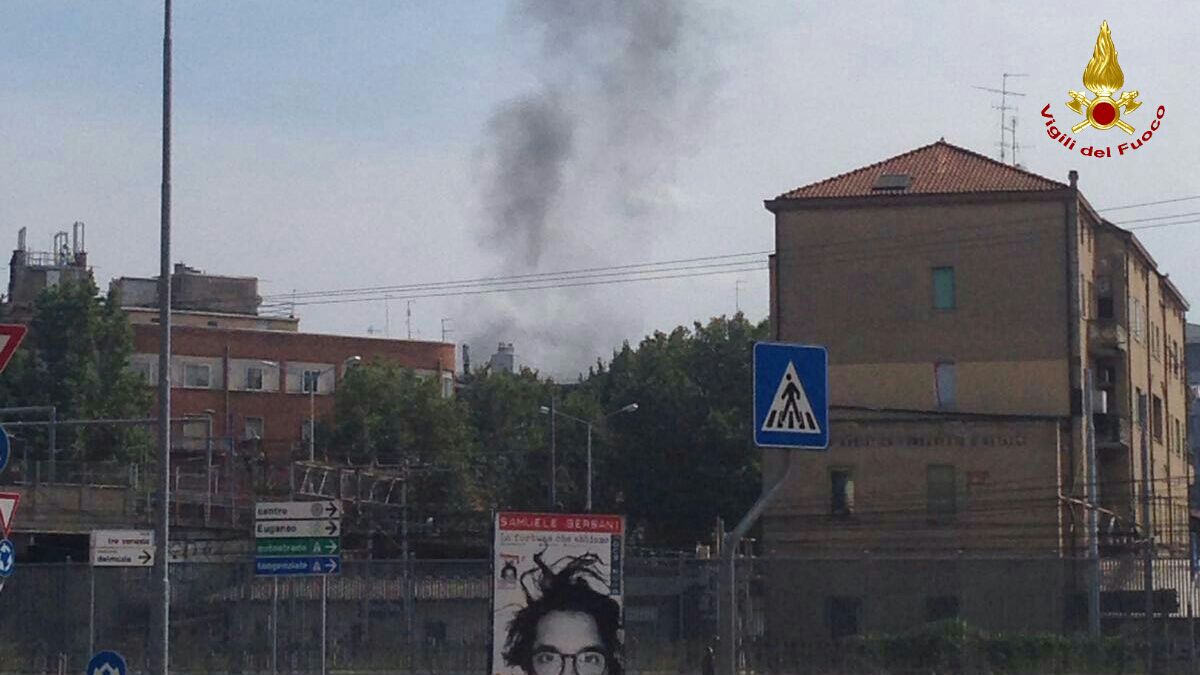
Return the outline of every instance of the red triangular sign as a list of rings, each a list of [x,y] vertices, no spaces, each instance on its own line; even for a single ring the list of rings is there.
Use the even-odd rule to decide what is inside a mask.
[[[0,324],[0,357],[0,372],[2,372],[9,362],[27,333],[27,326],[19,324]]]
[[[0,493],[0,530],[2,530],[4,538],[8,538],[12,527],[14,514],[20,498],[20,493]]]

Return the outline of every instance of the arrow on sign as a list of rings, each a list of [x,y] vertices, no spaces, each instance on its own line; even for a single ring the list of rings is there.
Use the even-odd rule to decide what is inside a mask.
[[[334,536],[338,531],[338,526],[336,521],[330,521],[326,527],[326,531],[330,536]]]
[[[336,572],[338,568],[338,560],[335,558],[330,558],[325,561],[325,568],[326,572],[331,573]]]
[[[147,564],[151,561],[153,557],[149,550],[143,550],[142,555],[138,558],[143,564]]]
[[[326,512],[329,517],[335,517],[339,512],[335,502],[329,502],[326,506],[327,510]]]
[[[0,324],[0,371],[2,371],[11,359],[16,350],[26,335],[27,329],[26,325],[14,324]]]

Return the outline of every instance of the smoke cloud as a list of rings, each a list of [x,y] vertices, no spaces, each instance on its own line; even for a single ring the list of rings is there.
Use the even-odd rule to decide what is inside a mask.
[[[539,85],[497,107],[485,131],[482,155],[483,185],[479,241],[494,254],[498,276],[618,264],[652,259],[654,235],[668,223],[679,201],[674,170],[690,139],[700,130],[713,82],[712,45],[704,43],[705,22],[696,4],[677,0],[515,0],[511,16],[520,34],[536,36],[539,52],[531,67]],[[510,293],[470,302],[463,316],[471,316],[468,340],[480,362],[501,341],[515,343],[519,362],[560,377],[572,377],[644,329],[637,296],[655,291],[652,285],[639,285]]]

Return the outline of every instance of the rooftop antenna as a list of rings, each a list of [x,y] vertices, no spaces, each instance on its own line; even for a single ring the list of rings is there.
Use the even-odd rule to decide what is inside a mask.
[[[441,319],[441,331],[442,335],[441,340],[445,344],[447,336],[453,334],[453,330],[447,328],[447,324],[452,322],[452,318],[446,317]]]
[[[1001,95],[1001,104],[991,106],[1000,111],[1000,159],[1002,163],[1006,162],[1006,134],[1010,131],[1007,122],[1007,114],[1009,110],[1017,111],[1017,105],[1009,106],[1007,100],[1009,96],[1024,97],[1026,93],[1009,90],[1006,83],[1009,78],[1028,77],[1026,73],[1002,73],[1002,88],[998,89],[974,85],[973,88],[999,94]],[[1013,142],[1015,145],[1015,123],[1013,129]],[[1014,148],[1014,164],[1015,162],[1015,146]]]
[[[410,300],[406,300],[406,321],[407,339],[412,341],[411,307],[414,301]]]
[[[746,282],[742,279],[737,279],[735,282],[735,313],[740,313],[740,292],[741,286]]]

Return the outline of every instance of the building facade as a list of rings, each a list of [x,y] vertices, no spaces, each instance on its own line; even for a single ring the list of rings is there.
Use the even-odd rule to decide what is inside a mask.
[[[789,476],[763,521],[767,552],[782,558],[997,556],[1085,556],[1095,530],[1101,555],[1119,555],[1137,551],[1149,532],[1161,556],[1188,549],[1188,491],[1193,475],[1187,447],[1187,385],[1183,354],[1186,301],[1134,235],[1103,218],[1079,192],[1075,171],[1061,184],[941,141],[869,166],[796,189],[765,203],[775,217],[776,248],[771,260],[771,321],[775,339],[828,347],[832,443],[826,453],[766,451],[763,482],[771,484],[791,461]]]
[[[439,381],[444,397],[454,394],[455,345],[447,343],[305,333],[299,331],[299,320],[290,316],[270,316],[258,314],[257,278],[208,275],[178,264],[172,277],[173,307],[178,290],[182,309],[173,311],[171,371],[173,417],[193,419],[180,425],[181,433],[174,446],[197,461],[213,459],[219,467],[236,457],[259,460],[262,469],[258,478],[275,487],[285,486],[292,461],[322,457],[310,438],[313,421],[329,417],[333,411],[333,395],[346,369],[360,363],[392,362]],[[135,352],[130,363],[150,387],[158,382],[159,323],[156,280],[122,277],[111,282],[133,327]]]

